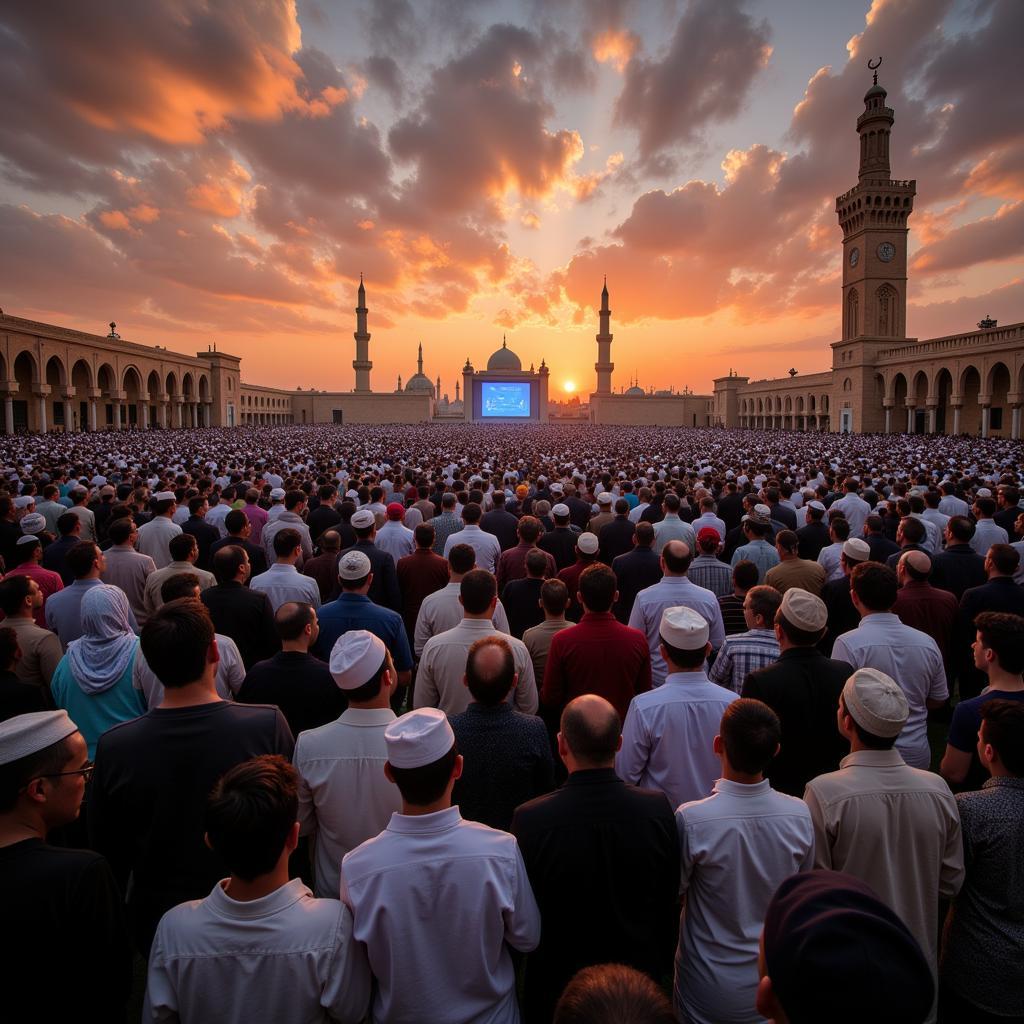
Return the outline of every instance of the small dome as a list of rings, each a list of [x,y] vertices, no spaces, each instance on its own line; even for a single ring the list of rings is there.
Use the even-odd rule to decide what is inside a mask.
[[[623,393],[627,396],[644,396],[645,394],[644,390],[640,387],[634,384]]]
[[[449,404],[448,408],[450,412],[460,412],[460,413],[464,411],[464,404],[461,399],[457,399]]]
[[[887,95],[886,90],[881,86],[875,83],[866,93],[864,97],[864,102],[866,103],[871,99],[875,97],[879,97],[884,101]]]
[[[504,337],[502,347],[494,352],[490,357],[487,364],[487,371],[522,371],[522,365],[517,354],[507,347],[507,343]]]
[[[415,373],[408,381],[405,386],[405,391],[415,393],[425,393],[434,396],[434,387],[425,374],[419,373]]]

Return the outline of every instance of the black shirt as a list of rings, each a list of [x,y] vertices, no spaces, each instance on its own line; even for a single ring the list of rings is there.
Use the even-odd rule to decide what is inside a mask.
[[[49,710],[48,706],[39,687],[24,682],[12,672],[1,672],[0,677],[0,721],[5,721],[21,714]]]
[[[501,600],[507,615],[511,635],[521,640],[525,631],[543,621],[544,613],[539,603],[541,592],[545,579],[525,577],[507,583],[502,591]]]
[[[335,682],[326,664],[312,655],[296,651],[280,651],[270,658],[252,665],[236,698],[243,703],[276,705],[283,713],[294,736],[303,731],[321,726],[337,719],[347,707],[347,700]]]
[[[209,612],[216,631],[234,640],[247,670],[258,661],[271,657],[280,646],[275,629],[272,607],[265,593],[252,590],[235,581],[228,581],[202,591],[200,598]]]
[[[212,572],[213,558],[217,551],[228,546],[236,546],[241,548],[247,553],[251,567],[250,578],[259,575],[267,570],[268,566],[265,552],[262,547],[240,537],[230,535],[215,541],[210,545],[209,554]]]
[[[538,546],[553,556],[559,571],[573,564],[577,560],[575,551],[578,534],[573,532],[569,527],[556,527],[552,530],[543,534],[538,542]]]
[[[616,576],[619,598],[613,610],[617,620],[627,625],[637,594],[642,590],[659,582],[662,577],[659,556],[649,547],[637,547],[627,553],[613,559],[612,568]]]
[[[182,901],[204,897],[227,872],[217,856],[204,843],[206,801],[213,786],[228,769],[261,754],[280,754],[290,759],[295,745],[285,718],[277,708],[217,701],[183,708],[154,708],[139,718],[114,726],[100,737],[96,751],[96,768],[90,792],[89,819],[91,846],[107,857],[122,890],[131,874],[133,883],[128,905],[131,931],[139,950],[146,956],[161,914]]]
[[[453,803],[458,805],[463,817],[504,831],[508,830],[517,806],[552,789],[554,785],[554,765],[546,726],[540,718],[515,711],[506,701],[492,708],[474,702],[462,713],[452,716],[450,721],[464,765],[463,773],[453,789]]]
[[[132,984],[132,956],[124,919],[122,900],[107,861],[92,851],[57,848],[39,839],[28,839],[0,848],[0,897],[6,951],[0,961],[0,984],[4,1020],[11,1022],[122,1021]]]

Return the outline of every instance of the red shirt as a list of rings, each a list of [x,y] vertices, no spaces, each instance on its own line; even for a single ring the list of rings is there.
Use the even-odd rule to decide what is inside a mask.
[[[898,591],[896,602],[892,610],[904,624],[924,632],[935,640],[942,654],[948,677],[950,676],[951,660],[950,644],[959,607],[956,597],[950,592],[934,587],[925,581],[908,580]]]
[[[582,608],[577,601],[577,596],[579,584],[579,578],[583,571],[593,564],[597,564],[596,556],[592,560],[583,561],[577,555],[577,561],[572,565],[558,572],[557,578],[566,584],[570,603],[567,612],[567,617],[578,622],[580,617],[583,613]]]
[[[45,569],[33,562],[26,562],[14,568],[2,578],[6,579],[15,575],[23,575],[35,580],[43,595],[43,603],[34,615],[35,624],[42,628],[47,629],[44,613],[46,600],[53,594],[64,589],[63,583],[59,574],[53,571]]]
[[[417,548],[410,554],[399,559],[396,567],[398,583],[402,598],[402,614],[408,636],[411,644],[413,640],[416,620],[423,601],[426,597],[446,586],[449,581],[449,562],[444,558],[437,555],[430,549]]]
[[[571,699],[586,694],[596,694],[611,702],[623,721],[633,695],[651,690],[651,670],[650,653],[646,637],[641,631],[619,623],[611,612],[601,613],[587,612],[577,625],[559,632],[553,637],[545,671],[540,703],[553,712],[559,712]]]
[[[513,580],[525,578],[527,574],[525,564],[527,554],[535,548],[541,551],[536,544],[528,544],[521,541],[516,546],[505,551],[500,556],[496,572],[498,590],[499,594],[503,591],[505,584]],[[553,556],[546,552],[548,567],[544,578],[550,578],[555,576],[557,572],[557,567]]]

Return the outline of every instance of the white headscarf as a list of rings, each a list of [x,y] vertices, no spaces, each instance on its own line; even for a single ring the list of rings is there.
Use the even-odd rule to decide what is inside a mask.
[[[72,675],[84,693],[98,694],[112,687],[125,672],[131,663],[138,645],[138,640],[131,627],[128,601],[123,591],[115,586],[102,584],[88,590],[81,603],[81,617],[83,635],[69,644],[67,654]]]

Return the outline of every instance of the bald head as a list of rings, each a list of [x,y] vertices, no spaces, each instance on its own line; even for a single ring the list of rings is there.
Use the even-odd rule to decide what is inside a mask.
[[[903,554],[899,561],[899,565],[910,579],[921,582],[926,581],[930,576],[932,565],[930,557],[924,552],[915,550]]]
[[[662,557],[666,572],[671,575],[684,575],[688,570],[693,558],[691,548],[685,542],[678,540],[670,540],[662,550]]]
[[[560,737],[578,768],[611,767],[620,744],[621,721],[614,707],[602,697],[592,694],[577,697],[567,705],[562,714],[560,724]]]

